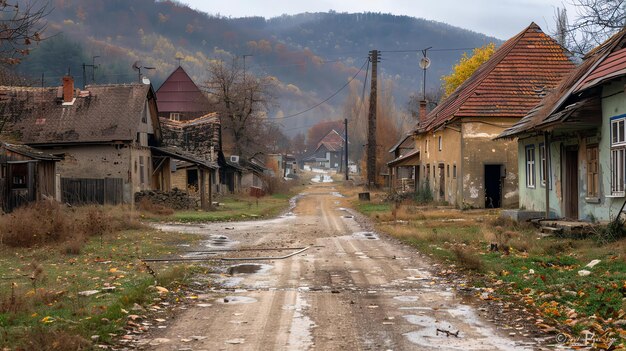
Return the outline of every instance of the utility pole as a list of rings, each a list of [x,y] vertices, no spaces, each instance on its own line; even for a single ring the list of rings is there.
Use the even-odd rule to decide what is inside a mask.
[[[348,151],[348,120],[346,117],[344,120],[344,144],[345,174],[345,180],[349,180],[349,172]]]
[[[370,53],[369,58],[372,65],[371,86],[368,119],[368,132],[367,155],[367,183],[368,187],[372,188],[376,186],[376,151],[377,147],[376,140],[376,124],[377,102],[377,64],[379,61],[379,54],[378,50],[372,50]]]

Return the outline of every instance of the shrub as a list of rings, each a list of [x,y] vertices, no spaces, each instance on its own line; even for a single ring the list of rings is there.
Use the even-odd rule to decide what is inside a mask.
[[[482,269],[482,262],[478,256],[473,253],[470,249],[464,248],[460,246],[455,246],[451,249],[454,254],[457,262],[461,267],[471,270],[478,271]]]
[[[63,210],[61,205],[54,201],[47,200],[34,203],[16,210],[11,214],[0,217],[0,236],[3,244],[14,247],[30,247],[65,240],[73,234],[73,223]]]
[[[432,192],[428,183],[425,183],[422,187],[418,187],[416,190],[415,195],[415,201],[418,203],[425,203],[432,202],[433,200],[433,196]]]
[[[138,206],[139,210],[144,211],[161,216],[166,216],[174,214],[174,210],[170,208],[160,204],[156,204],[146,197],[144,197],[139,201]]]

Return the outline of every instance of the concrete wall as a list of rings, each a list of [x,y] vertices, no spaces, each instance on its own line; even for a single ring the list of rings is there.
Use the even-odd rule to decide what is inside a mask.
[[[421,164],[419,172],[419,187],[427,186],[430,187],[434,199],[438,201],[445,201],[453,205],[460,206],[461,204],[459,190],[459,168],[461,157],[459,125],[442,129],[433,133],[427,133],[416,137],[416,148],[420,149]],[[440,196],[441,172],[443,170],[444,188],[444,195]],[[454,165],[457,169],[457,173],[456,178],[454,175]],[[441,150],[439,150],[439,137],[441,137]],[[443,164],[444,168],[439,168],[439,164]]]
[[[421,151],[420,180],[420,187],[428,184],[435,200],[447,202],[458,207],[472,207],[481,208],[485,207],[485,165],[501,165],[505,170],[505,176],[502,183],[502,207],[517,207],[519,199],[518,188],[517,141],[494,141],[493,139],[507,127],[515,123],[518,119],[510,118],[493,118],[487,119],[473,118],[464,118],[462,122],[449,125],[436,131],[423,134],[414,137],[415,147]],[[440,196],[441,182],[442,177],[444,182],[444,195]],[[441,151],[438,143],[441,136]],[[456,165],[456,177],[454,170]]]
[[[502,179],[502,189],[501,208],[518,208],[519,198],[518,185],[517,142],[512,140],[500,140],[496,141],[492,139],[496,137],[506,128],[514,123],[519,119],[495,118],[488,119],[467,119],[462,122],[462,149],[463,157],[461,170],[464,204],[473,207],[481,208],[485,207],[485,165],[502,165],[504,169],[504,179]]]
[[[65,155],[64,161],[59,162],[57,170],[62,177],[73,178],[122,178],[124,183],[124,201],[130,203],[134,193],[143,190],[153,189],[152,179],[152,156],[149,148],[121,144],[117,145],[80,145],[69,147],[56,147],[46,150],[50,153]],[[144,177],[141,183],[141,172],[140,161],[143,156],[143,166]]]

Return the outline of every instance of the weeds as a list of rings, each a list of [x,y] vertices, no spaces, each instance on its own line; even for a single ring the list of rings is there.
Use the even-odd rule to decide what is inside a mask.
[[[481,260],[478,256],[473,253],[471,249],[467,248],[457,245],[452,248],[452,251],[455,256],[457,263],[462,267],[469,270],[478,271],[482,270],[483,265]]]
[[[138,210],[145,211],[156,215],[163,216],[168,216],[173,214],[174,210],[168,207],[161,205],[153,203],[149,198],[145,197],[140,200],[138,204]]]

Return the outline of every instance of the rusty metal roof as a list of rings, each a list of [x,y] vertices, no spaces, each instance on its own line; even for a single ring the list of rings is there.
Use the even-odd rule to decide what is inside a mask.
[[[550,89],[554,88],[563,76],[576,66],[569,58],[564,48],[543,32],[537,24],[531,23],[527,28],[506,42],[461,85],[437,107],[428,114],[426,121],[418,130],[425,131],[435,129],[452,119],[466,117],[524,117],[541,99]]]
[[[404,155],[401,155],[397,158],[387,163],[388,167],[401,166],[415,166],[419,164],[420,156],[420,151],[419,149],[415,149]]]
[[[498,138],[512,138],[524,133],[540,129],[556,122],[563,121],[564,114],[570,115],[576,110],[597,110],[597,102],[581,97],[586,92],[608,80],[626,75],[626,51],[625,46],[626,29],[624,29],[587,54],[582,64],[565,77],[553,91],[547,96],[521,120],[498,136]]]
[[[167,113],[173,112],[204,113],[210,111],[210,105],[208,99],[193,81],[183,68],[179,66],[176,70],[175,69],[159,88],[156,93],[157,97],[157,103],[159,111]]]

